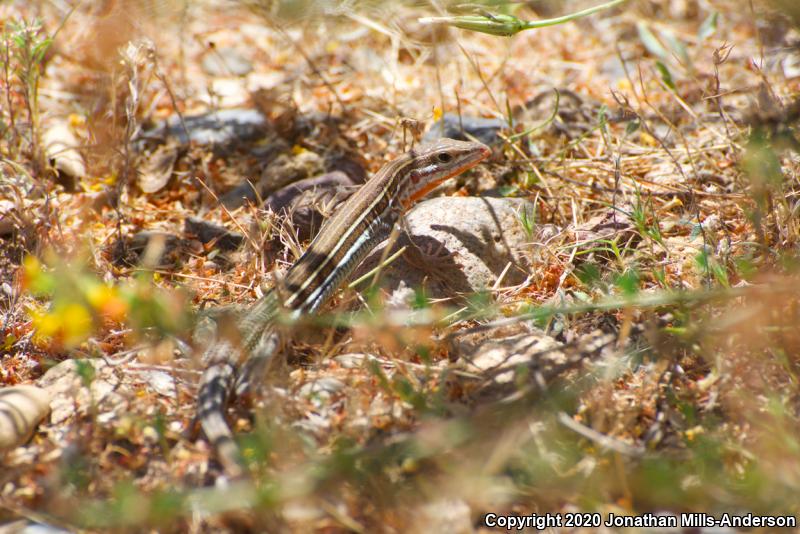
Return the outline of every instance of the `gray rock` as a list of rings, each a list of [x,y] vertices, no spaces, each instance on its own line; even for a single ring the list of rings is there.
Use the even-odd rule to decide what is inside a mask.
[[[517,368],[537,363],[541,366],[552,366],[566,363],[566,356],[561,350],[562,344],[542,332],[522,332],[507,337],[487,338],[479,341],[468,337],[456,341],[455,345],[456,353],[465,363],[467,371],[477,374],[491,376],[494,381],[501,384],[510,383],[513,379]]]
[[[158,370],[145,369],[138,372],[138,378],[148,385],[150,389],[165,397],[172,398],[176,398],[178,390],[173,376],[164,371]]]
[[[503,273],[501,286],[516,284],[525,280],[528,271],[530,242],[536,238],[527,234],[520,220],[520,213],[524,210],[533,211],[533,204],[525,199],[477,197],[441,197],[422,202],[406,216],[407,224],[413,243],[409,243],[407,235],[401,235],[394,249],[406,244],[407,250],[403,255],[383,270],[381,277],[383,284],[393,290],[400,288],[402,283],[411,288],[424,288],[427,296],[434,298],[452,297],[456,293],[472,293],[492,287]],[[376,249],[367,259],[358,271],[363,274],[377,265],[384,253],[385,244]]]
[[[336,378],[328,377],[322,377],[303,384],[299,390],[298,394],[303,397],[310,397],[314,395],[323,397],[327,397],[341,390],[345,387],[345,384]]]
[[[196,217],[187,217],[184,222],[184,231],[197,237],[203,244],[207,244],[213,241],[220,250],[227,251],[237,250],[244,240],[244,236],[238,233],[232,232],[224,227],[213,224]]]
[[[338,205],[345,201],[351,194],[357,190],[357,184],[346,174],[340,171],[334,171],[317,177],[309,178],[287,185],[271,194],[265,202],[264,207],[276,213],[288,215],[300,241],[308,241],[319,229],[324,221],[325,215],[330,216]]]
[[[346,369],[354,369],[363,367],[366,361],[374,361],[375,357],[368,354],[349,353],[335,356],[333,360],[342,367]]]
[[[259,179],[254,183],[246,182],[228,192],[220,198],[220,203],[228,209],[234,209],[243,205],[247,202],[255,202],[257,198],[263,198],[288,184],[302,180],[320,173],[323,168],[323,159],[318,155],[309,151],[304,151],[299,154],[291,155],[282,154],[269,163],[264,169]]]
[[[422,142],[432,142],[444,137],[459,140],[469,140],[473,137],[487,145],[493,144],[499,140],[498,132],[508,126],[504,120],[466,116],[447,113],[438,121],[433,124],[423,137]]]
[[[141,231],[131,236],[127,236],[114,242],[111,248],[111,257],[115,265],[136,266],[147,260],[148,267],[171,268],[178,264],[184,252],[181,238],[174,234],[157,231]]]
[[[14,448],[25,443],[30,437],[37,426],[50,410],[51,395],[45,390],[31,385],[19,385],[0,389],[0,451]]]
[[[414,514],[414,531],[421,532],[449,532],[453,534],[472,534],[476,531],[473,525],[471,510],[468,504],[463,500],[456,498],[441,497],[433,501],[425,503],[418,507]]]
[[[96,413],[100,418],[112,411],[116,417],[129,411],[128,399],[135,398],[129,376],[126,378],[130,383],[123,383],[123,379],[114,372],[118,369],[101,359],[85,359],[77,360],[71,359],[62,362],[47,371],[36,383],[47,391],[52,399],[52,413],[50,419],[51,424],[57,425],[77,414]],[[115,417],[106,416],[111,419]]]
[[[315,177],[304,179],[286,186],[280,189],[269,196],[265,202],[264,207],[276,212],[289,209],[297,198],[303,194],[309,192],[320,192],[335,189],[341,186],[353,186],[357,185],[348,175],[340,171],[335,171]]]
[[[86,164],[82,155],[77,148],[82,144],[73,133],[66,119],[53,119],[51,124],[43,131],[41,141],[47,157],[52,161],[54,168],[57,172],[59,181],[69,190],[74,191],[80,180],[86,177]]]
[[[193,116],[184,116],[182,121],[180,116],[174,115],[168,118],[162,126],[146,132],[141,135],[140,141],[153,140],[164,141],[175,140],[181,145],[193,142],[202,146],[215,145],[227,145],[231,143],[256,140],[271,129],[267,120],[259,111],[251,109],[231,108]]]

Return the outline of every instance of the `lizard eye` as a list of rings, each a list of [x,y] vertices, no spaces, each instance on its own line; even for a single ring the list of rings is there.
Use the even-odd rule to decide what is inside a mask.
[[[442,152],[437,155],[437,160],[442,163],[446,163],[450,162],[453,158],[451,154],[446,152]]]

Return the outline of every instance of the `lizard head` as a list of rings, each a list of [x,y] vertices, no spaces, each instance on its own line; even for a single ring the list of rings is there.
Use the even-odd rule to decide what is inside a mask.
[[[485,145],[479,142],[459,141],[451,139],[443,138],[433,143],[424,145],[411,150],[407,155],[408,159],[402,173],[402,178],[405,183],[400,198],[401,205],[407,209],[433,189],[444,181],[474,167],[491,154],[491,150]]]

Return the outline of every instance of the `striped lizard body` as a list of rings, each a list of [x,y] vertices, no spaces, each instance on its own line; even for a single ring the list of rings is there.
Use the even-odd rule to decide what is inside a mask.
[[[288,311],[292,318],[318,310],[374,247],[388,236],[401,215],[440,183],[475,166],[491,153],[489,148],[480,143],[442,139],[434,143],[416,148],[388,163],[338,209],[331,219],[326,222],[303,255],[291,266],[284,280],[260,299],[242,315],[236,328],[218,329],[217,339],[204,351],[203,360],[206,366],[199,389],[197,417],[206,437],[215,448],[225,470],[234,477],[242,474],[238,451],[225,418],[225,407],[237,379],[239,363],[267,362],[278,347],[278,335],[274,327],[275,317],[281,309]]]

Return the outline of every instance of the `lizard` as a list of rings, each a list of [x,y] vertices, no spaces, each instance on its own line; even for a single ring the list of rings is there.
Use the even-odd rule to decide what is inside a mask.
[[[354,194],[342,204],[324,225],[303,254],[289,269],[284,279],[243,312],[220,335],[221,327],[203,352],[202,360],[206,367],[201,379],[197,400],[197,421],[228,475],[237,479],[244,473],[239,450],[225,416],[227,403],[234,391],[238,393],[249,388],[258,370],[262,370],[278,349],[280,337],[275,321],[279,313],[286,312],[290,320],[318,311],[374,247],[388,237],[403,215],[430,191],[446,180],[474,167],[492,153],[483,143],[443,138],[435,142],[414,148],[387,163]]]

